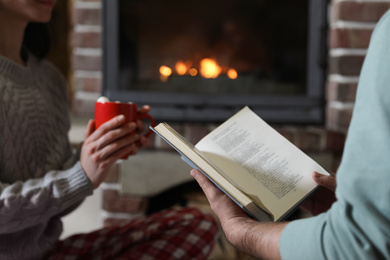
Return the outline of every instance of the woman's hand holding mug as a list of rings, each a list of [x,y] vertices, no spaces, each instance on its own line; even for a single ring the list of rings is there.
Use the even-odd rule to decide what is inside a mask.
[[[90,120],[85,134],[85,140],[82,147],[80,161],[83,169],[88,177],[91,181],[94,188],[97,188],[106,177],[112,165],[119,159],[127,159],[129,155],[137,153],[139,147],[147,146],[149,137],[153,130],[143,131],[144,127],[142,119],[146,118],[150,121],[150,125],[154,128],[155,124],[153,117],[148,114],[150,107],[146,106],[142,107],[138,112],[137,104],[116,102],[111,102],[104,98],[100,98],[95,104],[95,120]]]
[[[142,122],[143,118],[149,120],[151,126],[154,127],[155,125],[155,121],[153,117],[147,113],[149,108],[144,108],[139,111],[138,110],[137,104],[132,103],[112,102],[108,101],[108,99],[104,97],[100,97],[95,104],[95,128],[97,129],[103,124],[113,118],[119,115],[124,115],[126,124],[133,122],[137,124],[137,128],[139,132],[142,136],[148,137],[154,132],[148,128],[146,132],[144,130],[144,126]],[[122,159],[127,159],[129,155],[122,157]],[[140,145],[140,142],[137,144]]]

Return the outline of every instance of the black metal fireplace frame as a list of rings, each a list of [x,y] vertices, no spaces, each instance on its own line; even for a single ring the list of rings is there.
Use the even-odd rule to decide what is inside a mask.
[[[102,35],[103,53],[103,85],[102,94],[110,98],[110,100],[131,101],[140,104],[148,104],[152,106],[151,113],[157,121],[198,122],[221,122],[246,105],[250,107],[267,122],[275,124],[324,124],[325,104],[324,89],[326,73],[328,17],[328,0],[310,0],[310,13],[307,70],[307,90],[305,94],[284,96],[278,95],[259,97],[250,96],[214,95],[190,94],[155,92],[144,92],[119,89],[119,33],[118,29],[119,23],[119,0],[103,0],[103,31]]]

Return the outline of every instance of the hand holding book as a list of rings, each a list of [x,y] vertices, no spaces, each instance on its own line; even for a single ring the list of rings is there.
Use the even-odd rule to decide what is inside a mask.
[[[153,129],[159,135],[180,153],[185,161],[194,168],[198,169],[235,202],[256,219],[264,221],[279,221],[283,219],[317,188],[317,184],[313,181],[311,175],[313,171],[328,174],[325,170],[261,119],[247,107],[245,107],[206,136],[194,146],[186,140],[166,123],[161,123]]]
[[[337,200],[335,195],[336,183],[336,177],[329,175],[324,175],[317,172],[313,172],[312,176],[316,183],[320,186],[315,193],[306,200],[301,204],[301,208],[315,216],[329,210],[333,203]]]

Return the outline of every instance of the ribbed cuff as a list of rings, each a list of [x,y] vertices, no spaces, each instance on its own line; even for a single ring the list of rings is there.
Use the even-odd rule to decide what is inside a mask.
[[[63,199],[63,203],[61,206],[62,209],[65,209],[81,201],[93,193],[93,188],[92,184],[87,176],[81,166],[80,161],[78,161],[73,167],[67,170],[61,172],[58,177],[63,180],[59,186],[59,190],[62,194]]]

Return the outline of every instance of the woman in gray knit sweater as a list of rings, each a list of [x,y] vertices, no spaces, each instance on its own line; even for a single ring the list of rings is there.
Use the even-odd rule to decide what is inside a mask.
[[[56,0],[0,0],[0,259],[143,259],[201,259],[206,257],[212,248],[217,229],[215,222],[212,217],[195,209],[167,210],[148,217],[135,220],[124,226],[102,229],[92,233],[73,236],[63,241],[58,240],[62,230],[61,217],[71,211],[98,187],[115,161],[127,153],[136,154],[138,149],[148,144],[148,139],[137,136],[137,130],[142,124],[124,124],[124,119],[120,116],[111,120],[95,131],[93,119],[88,123],[85,139],[78,154],[72,154],[67,134],[70,127],[68,111],[67,86],[63,77],[56,68],[43,59],[48,51],[48,38],[42,26],[51,19],[51,12]],[[150,108],[146,106],[140,112],[147,112]],[[140,146],[135,144],[139,138]]]

